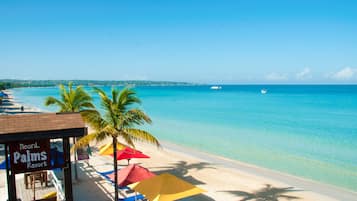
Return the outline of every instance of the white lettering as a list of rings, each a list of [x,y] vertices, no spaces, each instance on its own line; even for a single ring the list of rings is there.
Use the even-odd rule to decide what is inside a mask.
[[[19,160],[22,163],[27,163],[41,161],[46,161],[48,158],[47,152],[43,151],[39,153],[32,153],[28,150],[27,149],[26,154],[22,154],[19,152],[14,152],[13,155],[14,159],[14,164],[18,164]]]
[[[25,154],[22,154],[21,157],[21,162],[23,163],[25,163],[29,160],[25,159],[27,158]]]
[[[31,169],[38,168],[47,167],[47,162],[46,161],[39,163],[35,163],[33,164],[29,162],[27,164],[27,169]]]
[[[47,153],[44,151],[42,151],[41,154],[41,160],[45,160],[43,161],[47,160]]]
[[[31,161],[40,161],[41,159],[41,154],[39,153],[32,153],[30,154],[31,156]]]
[[[14,159],[14,164],[17,164],[19,159],[20,159],[21,154],[18,152],[14,152],[13,154],[14,158],[13,161]]]
[[[37,149],[41,147],[36,143],[38,142],[35,142],[35,143],[31,144],[20,144],[20,150]]]
[[[27,150],[26,149],[27,161],[30,161],[31,160],[30,156],[30,152],[31,151]]]

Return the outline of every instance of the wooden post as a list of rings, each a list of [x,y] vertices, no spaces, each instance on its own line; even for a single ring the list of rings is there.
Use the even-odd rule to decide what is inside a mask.
[[[8,155],[8,146],[6,143],[5,147],[6,163],[6,169],[8,180],[7,185],[8,183],[8,200],[11,201],[16,201],[17,199],[16,190],[16,186],[15,173],[11,170],[10,172],[10,167],[9,165],[10,163]]]
[[[65,161],[64,168],[64,181],[65,199],[67,201],[73,201],[72,181],[71,168],[70,148],[70,146],[69,137],[66,137],[61,139],[63,139],[64,163]]]
[[[74,177],[77,182],[78,180],[78,171],[77,167],[78,169],[77,164],[78,161],[77,156],[77,151],[74,151]],[[77,144],[76,143],[76,137],[73,137],[73,145]]]
[[[34,174],[30,177],[32,177],[32,184],[30,185],[33,185],[33,201],[36,201],[35,190],[35,179],[36,179]]]
[[[10,182],[11,184],[9,165],[8,151],[8,147],[7,144],[3,145],[5,146],[5,155],[6,171],[7,184],[8,196],[8,200],[10,200],[10,197],[12,193],[11,190],[10,186],[11,186]]]

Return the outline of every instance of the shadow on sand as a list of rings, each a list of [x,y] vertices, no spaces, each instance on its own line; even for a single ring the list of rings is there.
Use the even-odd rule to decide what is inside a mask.
[[[74,200],[79,200],[94,201],[101,200],[105,201],[107,200],[109,201],[114,199],[113,195],[114,189],[115,188],[109,188],[108,190],[108,186],[112,187],[111,186],[107,181],[102,178],[90,164],[80,163],[78,163],[78,169],[79,181],[74,183],[76,184],[73,186]]]
[[[89,164],[78,163],[79,177],[79,182],[74,187],[74,196],[75,200],[104,200],[113,200],[113,193],[114,189],[112,188],[107,189],[108,185],[103,184],[106,182],[99,176],[94,167]],[[162,167],[156,167],[163,169],[159,171],[154,171],[155,174],[170,173],[184,180],[193,184],[195,183],[202,184],[204,183],[187,174],[189,169],[194,169],[199,170],[205,168],[211,168],[208,163],[187,164],[186,162],[181,161],[172,165],[174,166]],[[213,201],[215,200],[203,194],[199,194],[201,195],[192,196],[184,199],[180,199],[180,201]],[[84,188],[81,186],[87,186]],[[82,184],[86,183],[85,185]]]
[[[189,175],[189,170],[193,170],[198,171],[204,169],[210,168],[211,169],[216,169],[210,165],[212,164],[206,162],[192,163],[188,163],[185,161],[179,161],[169,166],[163,166],[155,167],[155,169],[161,169],[157,171],[153,171],[154,173],[158,175],[164,173],[169,173],[174,175],[194,185],[205,184],[205,183]],[[180,199],[180,201],[213,201],[214,199],[203,194],[199,194],[201,195],[192,196],[184,199]]]
[[[273,186],[267,183],[265,187],[251,193],[250,192],[240,191],[221,191],[233,194],[243,198],[239,201],[247,201],[251,200],[260,201],[279,201],[279,199],[289,200],[293,200],[300,199],[300,197],[288,195],[285,194],[292,192],[300,191],[301,190],[297,190],[292,187],[278,188]]]
[[[185,161],[179,161],[175,163],[174,164],[173,162],[171,166],[165,166],[155,167],[155,169],[161,169],[157,171],[153,171],[154,173],[158,175],[164,173],[169,173],[174,175],[194,185],[205,184],[201,181],[200,181],[189,175],[189,170],[193,170],[198,171],[200,170],[209,168],[214,169],[214,167],[212,167],[210,163],[203,162],[197,163],[192,163],[190,164]]]

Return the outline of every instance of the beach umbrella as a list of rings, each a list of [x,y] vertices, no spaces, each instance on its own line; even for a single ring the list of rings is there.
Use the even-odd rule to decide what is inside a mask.
[[[150,157],[142,153],[141,151],[133,149],[129,147],[126,147],[122,150],[117,151],[117,160],[121,160],[126,159],[128,160],[128,166],[129,164],[130,159],[135,158],[150,158]],[[110,155],[113,156],[113,154]]]
[[[187,182],[180,179],[173,175],[166,173],[160,175],[152,177],[130,185],[128,187],[144,195],[148,200],[153,201],[169,201],[176,200],[184,198],[202,193],[205,191]]]
[[[118,171],[118,185],[122,187],[137,182],[138,182],[152,177],[156,175],[147,169],[141,166],[134,164],[130,165],[126,166],[128,167],[123,168]],[[114,172],[110,174],[108,176],[113,182],[114,180]]]
[[[113,148],[113,147],[112,143],[108,143],[108,144],[103,145],[99,147],[99,154],[102,155],[109,155],[114,153]],[[117,145],[117,150],[121,150],[125,148],[126,146],[127,148],[127,146],[123,144],[118,142]]]
[[[3,97],[1,98],[6,97],[7,99],[8,95],[7,94],[1,91],[0,93],[0,97]]]

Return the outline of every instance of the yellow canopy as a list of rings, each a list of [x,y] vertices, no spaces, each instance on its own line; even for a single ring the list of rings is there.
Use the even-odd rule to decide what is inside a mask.
[[[108,143],[108,144],[103,145],[99,147],[99,154],[102,155],[108,155],[113,154],[113,147],[112,143]],[[125,145],[118,142],[117,145],[117,150],[121,150],[125,148],[126,147]]]
[[[205,192],[201,189],[168,173],[163,173],[165,174],[158,175],[142,181],[129,185],[130,188],[144,195],[148,200],[153,201],[170,201],[180,199]]]

